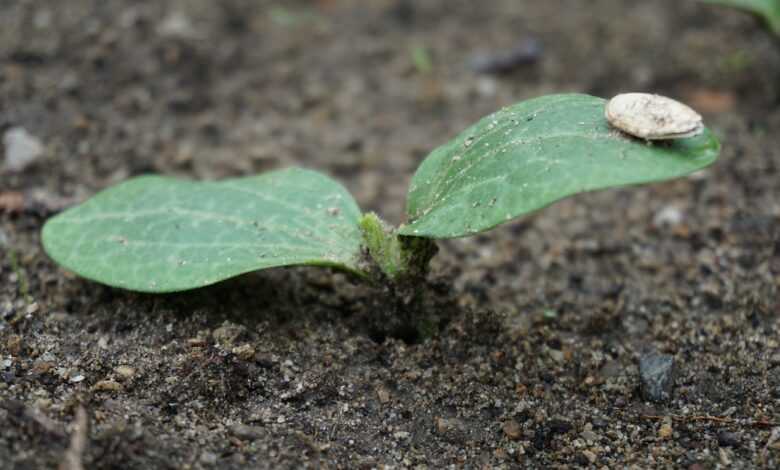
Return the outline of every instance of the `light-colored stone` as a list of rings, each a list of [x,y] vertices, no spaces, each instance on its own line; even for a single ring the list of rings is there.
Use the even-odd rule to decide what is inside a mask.
[[[659,429],[658,434],[659,438],[664,439],[669,439],[673,434],[673,430],[672,426],[668,423],[663,423]]]
[[[639,138],[651,140],[676,139],[690,137],[700,134],[704,128],[701,116],[691,108],[684,104],[675,100],[658,95],[643,93],[626,93],[615,96],[606,104],[605,111],[606,118],[611,125],[626,133]]]
[[[28,133],[24,128],[18,127],[12,127],[5,132],[3,136],[3,141],[5,148],[5,167],[12,171],[21,171],[41,156],[44,150],[43,144],[34,136]]]
[[[254,347],[250,344],[243,344],[243,345],[233,348],[232,351],[236,356],[245,361],[248,361],[253,359],[255,355],[256,351]]]
[[[101,380],[96,383],[93,387],[94,390],[99,391],[108,391],[117,392],[122,390],[122,385],[114,380]]]
[[[121,365],[113,369],[116,373],[121,379],[126,380],[133,378],[136,372],[135,368],[125,365]]]

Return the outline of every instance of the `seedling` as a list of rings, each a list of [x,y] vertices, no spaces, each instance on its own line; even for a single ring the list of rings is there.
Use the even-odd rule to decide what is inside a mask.
[[[516,104],[486,117],[431,153],[422,163],[411,181],[406,208],[406,223],[394,229],[373,213],[362,214],[354,200],[341,185],[318,172],[295,168],[218,182],[193,182],[158,176],[140,176],[101,192],[93,198],[48,220],[41,233],[45,250],[59,264],[91,280],[130,290],[158,293],[180,291],[209,285],[250,271],[280,266],[301,265],[327,266],[347,271],[380,284],[419,285],[436,250],[434,240],[467,236],[482,232],[575,194],[598,189],[660,181],[687,175],[716,161],[720,145],[715,136],[689,113],[667,115],[665,120],[687,119],[663,130],[643,129],[645,138],[677,137],[669,140],[648,140],[634,137],[611,126],[605,115],[605,99],[579,94],[549,95]],[[622,113],[619,123],[633,122],[632,114],[648,112],[640,106]]]
[[[745,11],[751,13],[760,18],[764,21],[766,25],[775,35],[780,36],[780,0],[701,0],[707,3],[725,6]]]

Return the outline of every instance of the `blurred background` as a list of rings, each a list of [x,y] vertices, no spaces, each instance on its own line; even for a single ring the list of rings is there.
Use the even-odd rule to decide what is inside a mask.
[[[625,91],[655,91],[687,102],[709,118],[738,110],[748,125],[767,126],[764,116],[778,105],[778,42],[749,15],[692,1],[635,2],[616,0],[575,1],[453,0],[301,0],[285,1],[237,0],[129,1],[114,0],[4,1],[0,18],[0,107],[0,130],[21,126],[46,148],[35,164],[49,171],[2,172],[5,189],[42,185],[63,194],[83,195],[135,174],[152,171],[208,178],[252,173],[291,164],[320,168],[345,179],[364,208],[381,209],[392,222],[400,221],[407,180],[424,155],[479,117],[521,99],[554,92],[581,92],[606,97]]]

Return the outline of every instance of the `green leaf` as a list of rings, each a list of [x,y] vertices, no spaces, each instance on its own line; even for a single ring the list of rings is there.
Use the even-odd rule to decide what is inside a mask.
[[[780,35],[780,0],[700,0],[706,3],[720,5],[734,8],[749,12],[762,18],[775,35]]]
[[[460,237],[483,231],[571,195],[598,189],[665,180],[681,176],[700,169],[716,160],[720,145],[708,129],[697,137],[652,143],[633,138],[610,127],[604,116],[605,100],[587,95],[565,94],[545,96],[513,105],[485,118],[430,154],[413,176],[408,197],[407,213],[409,224],[400,228],[399,234],[433,238]]]
[[[322,174],[294,168],[257,176],[214,182],[193,182],[157,176],[138,177],[101,192],[91,199],[49,220],[44,227],[42,236],[45,249],[52,258],[65,267],[87,278],[116,287],[145,292],[173,292],[204,286],[247,272],[270,267],[293,265],[311,265],[330,266],[361,273],[358,263],[361,235],[358,223],[361,213],[353,199],[342,186]]]

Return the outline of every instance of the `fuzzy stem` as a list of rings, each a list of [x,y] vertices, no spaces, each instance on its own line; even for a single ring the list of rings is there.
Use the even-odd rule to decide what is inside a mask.
[[[438,250],[433,240],[419,237],[399,236],[396,231],[379,218],[374,212],[364,214],[360,221],[360,226],[363,233],[364,243],[371,258],[386,277],[395,283],[402,283],[406,280],[421,281],[427,275],[429,262]]]

